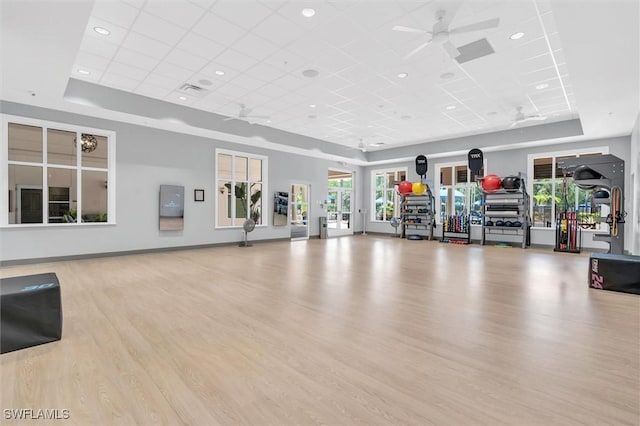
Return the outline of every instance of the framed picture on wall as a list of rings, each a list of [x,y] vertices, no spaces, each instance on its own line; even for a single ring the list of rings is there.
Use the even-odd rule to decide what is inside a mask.
[[[194,201],[197,202],[204,202],[204,193],[205,195],[204,189],[195,189],[194,192]]]

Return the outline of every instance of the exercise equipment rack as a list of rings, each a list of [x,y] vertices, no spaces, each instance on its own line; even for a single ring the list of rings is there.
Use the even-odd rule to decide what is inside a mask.
[[[581,228],[578,223],[576,212],[570,212],[559,212],[556,216],[556,235],[554,252],[581,253],[582,239]]]
[[[530,234],[531,222],[529,210],[530,202],[530,197],[526,190],[525,178],[523,173],[517,173],[520,180],[519,188],[515,190],[507,190],[501,189],[494,192],[483,192],[482,200],[483,210],[481,244],[485,245],[489,242],[518,243],[523,249],[530,245]]]
[[[470,215],[459,214],[461,215],[448,215],[442,225],[442,237],[441,242],[445,243],[464,244],[470,244],[471,242]]]
[[[402,237],[409,239],[419,239],[411,236],[419,236],[430,240],[433,238],[434,218],[434,208],[435,200],[430,189],[428,187],[424,194],[419,195],[409,194],[403,196],[401,217],[402,219]]]

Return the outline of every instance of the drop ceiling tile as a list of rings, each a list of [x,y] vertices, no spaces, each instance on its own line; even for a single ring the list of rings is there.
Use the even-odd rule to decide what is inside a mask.
[[[93,16],[121,27],[128,28],[132,25],[139,13],[139,9],[121,1],[99,1],[94,3],[94,7],[92,11],[92,16]]]
[[[276,11],[280,8],[286,3],[287,3],[287,0],[257,0],[257,4],[258,3],[274,11]]]
[[[156,17],[145,12],[140,14],[132,28],[133,31],[154,39],[170,46],[174,46],[186,34],[186,30],[168,21]]]
[[[135,64],[136,67],[149,71],[153,70],[160,62],[161,60],[147,56],[129,49],[120,48],[115,56],[114,56],[113,60],[120,63],[127,64]]]
[[[353,7],[359,3],[364,0],[329,0],[328,3],[339,11],[343,11],[342,12],[346,11],[352,7]]]
[[[147,84],[160,87],[171,90],[171,91],[175,90],[181,86],[184,82],[184,80],[169,77],[165,77],[160,75],[154,74],[150,74],[143,82],[143,84]]]
[[[173,64],[194,72],[201,70],[204,66],[208,64],[208,60],[185,51],[180,49],[173,49],[165,59],[166,62]]]
[[[135,93],[141,95],[149,97],[158,99],[162,99],[171,93],[171,89],[169,89],[150,84],[146,83],[142,83],[135,89]]]
[[[261,106],[271,98],[260,94],[254,91],[247,93],[239,98],[240,102],[252,108],[253,108],[252,114],[261,115],[266,115],[270,114],[270,110]]]
[[[297,90],[303,87],[311,84],[310,80],[303,77],[299,77],[291,74],[287,74],[275,80],[274,79],[272,83],[276,85],[286,89],[292,92]]]
[[[227,67],[212,60],[210,63],[200,70],[198,74],[214,82],[221,81],[226,83],[241,74],[241,71]],[[216,71],[221,71],[225,73],[221,75],[216,74]]]
[[[288,73],[292,73],[306,68],[308,61],[300,57],[285,49],[281,49],[270,56],[263,61],[264,63],[279,69]]]
[[[159,59],[163,58],[168,54],[172,47],[158,41],[134,32],[130,32],[127,36],[122,45],[122,47]]]
[[[311,29],[322,26],[335,24],[335,19],[338,12],[335,8],[325,2],[321,2],[313,0],[298,0],[286,3],[276,12],[281,16],[305,29]],[[303,16],[302,10],[306,8],[311,8],[315,10],[315,15],[310,18]]]
[[[221,44],[199,35],[192,32],[189,32],[177,45],[177,47],[192,54],[212,60],[226,49],[227,47]]]
[[[184,1],[148,1],[145,6],[144,11],[150,14],[163,19],[185,29],[189,29],[198,22],[205,12],[201,7],[192,3]]]
[[[251,77],[245,74],[242,74],[231,80],[231,83],[238,86],[251,91],[258,89],[266,84],[264,81]]]
[[[185,68],[177,66],[167,62],[162,62],[154,69],[153,74],[184,81],[188,80],[194,73],[194,72]]]
[[[248,30],[253,28],[273,13],[273,10],[257,2],[256,1],[218,1],[211,10],[215,15]]]
[[[395,25],[395,20],[406,13],[396,2],[390,1],[378,1],[374,2],[360,2],[349,9],[346,13],[352,20],[368,30],[375,29],[385,24],[390,24],[385,26],[390,28]]]
[[[110,62],[110,60],[101,56],[96,55],[82,51],[80,51],[76,59],[76,64],[77,64],[83,67],[95,69],[103,71],[106,69]]]
[[[229,99],[236,100],[247,93],[248,93],[248,90],[232,84],[233,83],[228,83],[220,87],[215,90],[214,95],[221,95]]]
[[[321,54],[331,48],[324,40],[310,36],[304,35],[299,38],[288,45],[287,50],[307,60],[312,60],[319,54]]]
[[[287,94],[290,91],[274,84],[267,84],[256,90],[256,92],[273,99],[279,98]]]
[[[102,77],[101,84],[107,85],[107,86],[126,91],[132,91],[140,84],[139,80],[116,74],[105,73]]]
[[[258,60],[261,60],[271,55],[277,51],[279,47],[272,43],[267,41],[262,38],[248,32],[244,37],[237,41],[233,46],[233,50],[241,53]]]
[[[201,9],[208,10],[218,1],[216,0],[189,0],[189,4],[190,3],[197,6],[201,8]]]
[[[246,70],[245,74],[250,76],[261,80],[265,82],[269,82],[281,77],[286,74],[286,72],[265,63],[259,63],[254,66]]]
[[[325,25],[314,28],[310,34],[325,41],[328,45],[339,48],[360,38],[366,37],[366,33],[362,28],[346,17],[338,15],[333,17],[330,24]]]
[[[109,42],[103,39],[99,39],[94,37],[87,37],[85,36],[82,41],[80,48],[80,50],[85,52],[104,57],[110,59],[115,55],[118,50],[118,45]]]
[[[216,16],[215,14],[208,12],[199,22],[196,26],[193,27],[193,31],[198,34],[208,38],[220,44],[228,46],[232,44],[240,38],[246,32],[243,28],[231,23]]]
[[[94,17],[90,17],[85,32],[85,37],[91,37],[106,41],[115,44],[120,44],[125,37],[128,30],[125,28],[109,22]],[[100,35],[93,30],[97,27],[107,29],[111,33],[108,35]]]
[[[228,49],[218,56],[215,60],[215,62],[225,67],[243,72],[248,69],[257,64],[257,60],[241,53],[237,52],[232,49]]]
[[[127,77],[134,80],[141,82],[146,78],[149,72],[129,65],[116,62],[111,62],[111,63],[105,73],[105,74],[110,75],[117,75]]]
[[[330,91],[335,91],[352,86],[354,83],[346,79],[341,77],[340,75],[335,74],[318,80],[318,84],[323,87]]]
[[[255,34],[279,46],[285,46],[294,41],[300,38],[304,31],[300,27],[280,16],[276,14],[272,14],[251,30]]]

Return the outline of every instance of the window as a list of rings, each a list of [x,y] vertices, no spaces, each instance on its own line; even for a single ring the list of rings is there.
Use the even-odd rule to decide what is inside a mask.
[[[217,199],[216,222],[216,227],[237,227],[242,226],[245,220],[249,218],[253,219],[257,225],[263,224],[263,212],[268,211],[266,204],[267,200],[263,195],[266,191],[267,157],[251,154],[221,150],[216,150],[217,183],[218,193]]]
[[[532,208],[531,215],[534,227],[554,227],[556,213],[566,211],[573,211],[577,213],[579,222],[584,228],[601,229],[600,217],[608,215],[608,206],[598,205],[592,202],[592,191],[584,190],[577,187],[570,176],[565,176],[563,170],[557,166],[559,160],[609,153],[606,147],[578,151],[528,155],[529,173],[532,177],[529,190],[531,195],[531,202]]]
[[[482,224],[482,192],[479,186],[476,182],[476,176],[472,174],[465,162],[457,162],[459,163],[439,164],[436,165],[436,188],[439,187],[438,194],[433,194],[440,200],[436,205],[436,216],[442,224],[447,216],[465,214],[469,214],[471,224]],[[485,173],[486,164],[479,172],[479,176],[483,176]]]
[[[407,172],[407,167],[404,168],[372,171],[372,215],[371,220],[376,221],[389,221],[391,218],[400,216],[400,198],[394,186],[395,183],[406,180]]]
[[[3,120],[2,145],[0,152],[1,177],[0,181],[2,192],[9,195],[1,198],[8,201],[8,207],[1,204],[0,223],[6,225],[39,224],[44,225],[62,224],[73,225],[85,223],[115,223],[115,194],[114,183],[115,134],[109,131],[85,128],[18,117],[4,116]]]

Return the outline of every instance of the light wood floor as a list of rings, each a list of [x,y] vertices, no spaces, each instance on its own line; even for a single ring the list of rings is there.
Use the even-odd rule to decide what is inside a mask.
[[[0,269],[2,277],[51,271],[57,272],[63,291],[64,325],[62,341],[2,355],[0,408],[69,409],[70,418],[49,423],[88,425],[160,424],[347,425],[401,424],[406,425],[569,425],[640,424],[640,298],[633,295],[587,289],[588,255],[555,254],[550,250],[462,246],[367,235],[349,238],[257,244],[250,248],[228,247],[25,266]]]

